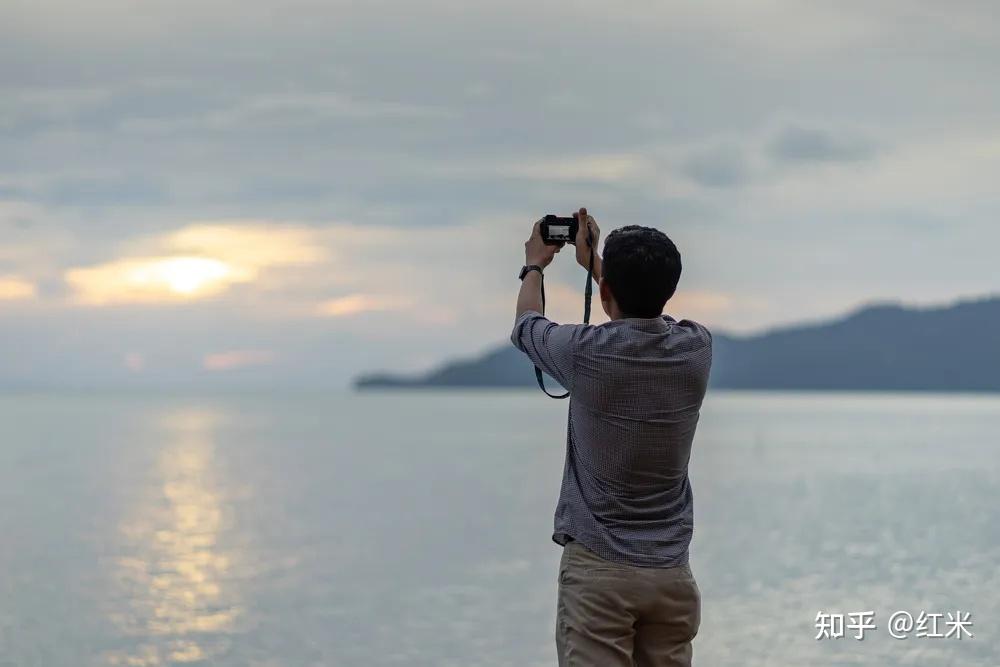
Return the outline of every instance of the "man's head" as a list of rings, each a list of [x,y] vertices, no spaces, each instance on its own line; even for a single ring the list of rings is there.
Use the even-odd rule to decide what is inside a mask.
[[[666,303],[673,295],[680,277],[682,268],[680,254],[673,242],[664,234],[656,229],[638,226],[626,226],[612,232],[605,240],[603,258],[603,275],[601,283],[601,298],[605,311],[612,317],[629,317],[650,318],[660,316]]]

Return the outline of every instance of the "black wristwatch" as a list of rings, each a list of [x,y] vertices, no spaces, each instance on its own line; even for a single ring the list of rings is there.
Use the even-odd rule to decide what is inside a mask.
[[[519,280],[523,281],[529,272],[533,271],[537,271],[544,276],[542,267],[535,265],[526,265],[522,267],[519,276]]]

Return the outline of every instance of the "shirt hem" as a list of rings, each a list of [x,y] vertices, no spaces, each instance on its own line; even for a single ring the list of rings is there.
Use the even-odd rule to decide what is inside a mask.
[[[615,552],[611,558],[607,551],[588,539],[581,539],[564,531],[555,531],[552,535],[553,542],[564,547],[571,541],[577,542],[599,557],[610,562],[642,568],[665,569],[682,566],[689,564],[689,550],[685,549],[682,555],[675,559],[653,558],[637,558]]]

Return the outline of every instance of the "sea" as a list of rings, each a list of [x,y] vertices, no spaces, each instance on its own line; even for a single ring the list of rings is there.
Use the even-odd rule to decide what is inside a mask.
[[[559,548],[550,539],[565,450],[566,405],[533,392],[477,390],[385,393],[318,393],[179,395],[128,393],[7,394],[0,397],[0,666],[129,665],[528,667],[555,665],[554,630]],[[713,667],[871,666],[876,667],[996,667],[1000,660],[1000,395],[726,392],[713,390],[706,398],[691,460],[696,522],[690,561],[702,593],[703,620],[695,645],[695,664]]]

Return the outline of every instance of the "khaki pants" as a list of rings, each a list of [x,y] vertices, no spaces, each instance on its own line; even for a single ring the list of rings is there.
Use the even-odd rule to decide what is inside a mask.
[[[607,561],[572,540],[565,546],[560,566],[556,640],[560,667],[690,667],[692,660],[692,641],[700,626],[700,593],[690,568],[686,565],[670,568],[642,568]]]

